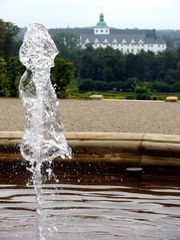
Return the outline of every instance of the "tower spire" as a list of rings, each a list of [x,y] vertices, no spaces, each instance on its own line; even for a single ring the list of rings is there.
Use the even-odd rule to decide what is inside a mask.
[[[104,15],[101,11],[100,18],[100,22],[104,22]]]
[[[106,22],[104,20],[104,15],[102,11],[102,6],[101,8],[101,12],[99,16],[99,22],[97,23],[95,28],[94,29],[94,34],[109,34],[109,27],[108,27]]]
[[[101,5],[101,13],[103,13],[103,7]]]

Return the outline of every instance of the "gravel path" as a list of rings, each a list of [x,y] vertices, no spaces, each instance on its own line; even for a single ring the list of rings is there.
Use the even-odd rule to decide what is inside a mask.
[[[128,101],[104,100],[100,101],[88,100],[60,100],[60,110],[65,129],[65,131],[74,132],[124,132],[147,133],[176,134],[180,135],[180,102],[172,103],[154,101]],[[22,105],[19,99],[11,98],[0,98],[0,131],[20,131],[24,129],[24,114]]]

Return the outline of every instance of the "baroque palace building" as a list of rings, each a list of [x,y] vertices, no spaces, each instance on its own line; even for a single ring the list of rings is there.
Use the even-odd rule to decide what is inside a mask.
[[[104,20],[104,16],[101,12],[99,20],[95,27],[83,28],[71,28],[61,29],[61,31],[67,32],[71,32],[78,35],[80,42],[80,47],[85,48],[89,44],[93,46],[93,48],[102,48],[111,47],[119,50],[124,54],[133,53],[131,54],[136,54],[143,50],[146,52],[151,51],[155,53],[162,52],[166,50],[167,46],[165,42],[161,37],[157,36],[155,29],[151,30],[137,29],[120,29],[108,27],[107,23]]]

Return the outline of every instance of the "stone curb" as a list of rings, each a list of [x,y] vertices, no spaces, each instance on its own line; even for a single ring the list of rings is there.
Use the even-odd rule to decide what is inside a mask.
[[[105,162],[117,164],[140,166],[180,166],[180,135],[147,134],[139,133],[126,133],[104,132],[66,132],[65,135],[67,139],[68,143],[73,149],[73,157],[71,160],[67,159],[64,161],[92,162]],[[19,152],[19,144],[23,133],[21,132],[0,132],[0,161],[5,161],[22,160],[21,156]]]

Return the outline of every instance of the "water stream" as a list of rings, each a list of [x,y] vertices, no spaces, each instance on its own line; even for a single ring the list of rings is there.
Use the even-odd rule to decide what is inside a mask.
[[[37,225],[37,239],[42,240],[46,239],[43,227],[43,203],[42,184],[43,180],[42,171],[42,164],[46,162],[49,164],[47,170],[51,176],[51,169],[49,168],[54,158],[59,156],[63,158],[71,156],[71,150],[68,146],[63,131],[63,125],[58,113],[57,108],[58,104],[56,95],[50,79],[50,71],[54,64],[54,59],[58,52],[56,47],[48,32],[44,26],[36,23],[30,25],[25,35],[23,43],[20,49],[20,60],[27,69],[21,78],[19,88],[20,97],[24,106],[26,122],[26,128],[22,138],[20,147],[21,153],[24,159],[30,162],[30,170],[32,173],[32,179],[36,195],[36,201],[37,205],[36,208],[38,224]]]

